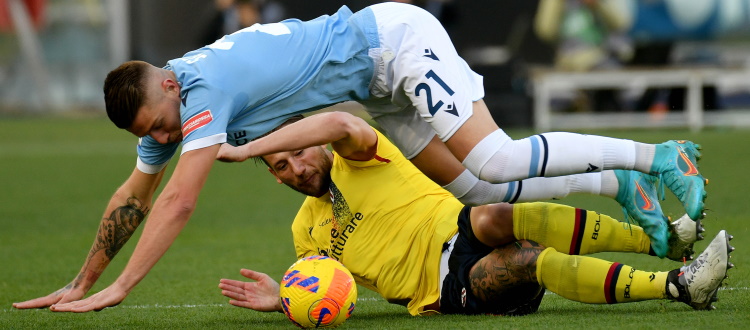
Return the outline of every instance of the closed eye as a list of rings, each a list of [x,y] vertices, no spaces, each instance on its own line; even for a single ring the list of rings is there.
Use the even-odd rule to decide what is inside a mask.
[[[163,119],[162,119],[155,123],[156,124],[152,127],[152,131],[158,130],[162,128],[163,126]]]

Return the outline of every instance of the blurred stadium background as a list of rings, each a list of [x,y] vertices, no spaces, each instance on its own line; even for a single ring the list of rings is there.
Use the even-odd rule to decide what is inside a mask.
[[[566,7],[556,40],[551,40],[535,21],[546,1],[476,0],[413,0],[437,16],[447,28],[458,50],[475,70],[485,76],[486,100],[502,127],[533,127],[539,130],[602,127],[688,127],[697,131],[706,126],[750,126],[750,0],[699,0],[686,7],[681,0],[552,0]],[[333,12],[344,3],[355,11],[376,1],[280,0],[0,0],[0,113],[84,113],[103,114],[101,84],[106,73],[123,61],[131,59],[145,60],[158,66],[244,26],[257,22],[268,22],[293,17],[305,20]],[[561,52],[570,43],[560,31],[572,31],[574,39],[597,39],[610,63],[571,67],[558,64]],[[594,14],[580,16],[587,2],[613,4],[620,23],[617,29],[601,28],[603,19]]]

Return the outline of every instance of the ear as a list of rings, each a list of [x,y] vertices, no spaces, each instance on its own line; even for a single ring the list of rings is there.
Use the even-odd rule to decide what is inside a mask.
[[[282,184],[283,183],[273,170],[271,168],[267,168],[269,172],[270,173],[274,176],[278,184]]]
[[[166,92],[176,91],[179,95],[180,87],[180,85],[174,80],[170,78],[165,78],[167,79],[162,80],[161,85],[162,89]]]

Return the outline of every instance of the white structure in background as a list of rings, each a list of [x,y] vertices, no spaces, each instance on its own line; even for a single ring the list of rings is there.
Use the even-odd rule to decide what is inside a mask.
[[[534,129],[541,131],[560,129],[595,128],[658,127],[690,127],[694,132],[706,126],[727,126],[750,127],[750,109],[723,109],[719,111],[705,111],[703,104],[702,87],[715,86],[718,91],[743,91],[750,95],[750,52],[745,41],[740,56],[721,56],[716,62],[687,65],[678,63],[664,68],[605,70],[595,70],[584,72],[561,71],[550,69],[533,70],[531,79],[534,101]],[[712,40],[723,37],[739,36],[746,39],[750,32],[750,0],[705,0],[695,1],[673,0],[606,0],[624,5],[621,13],[629,26],[628,37],[641,42],[660,41],[670,41],[682,43],[687,40]],[[568,97],[578,90],[609,88],[643,92],[647,88],[668,88],[686,87],[685,108],[682,112],[650,113],[635,112],[613,113],[571,113],[557,112],[552,109],[553,100]],[[719,48],[726,48],[718,51],[724,55],[737,47],[722,47],[712,43]],[[707,44],[692,48],[694,53],[707,50]]]
[[[725,68],[686,68],[680,69],[627,70],[608,70],[581,72],[537,71],[532,76],[534,99],[534,128],[538,131],[547,131],[559,129],[629,128],[670,127],[688,127],[694,131],[699,131],[705,126],[731,126],[746,127],[750,126],[750,109],[704,112],[702,94],[702,87],[708,85],[732,87],[745,86],[750,90],[750,68],[729,69]],[[687,89],[684,112],[650,113],[645,112],[573,113],[552,112],[551,102],[555,94],[582,89],[613,88],[644,90],[649,87],[683,87]]]

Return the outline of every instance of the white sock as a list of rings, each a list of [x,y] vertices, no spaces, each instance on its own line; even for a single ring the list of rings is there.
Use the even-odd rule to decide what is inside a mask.
[[[452,182],[444,187],[466,205],[472,206],[503,202],[513,203],[539,201],[555,199],[561,199],[572,193],[584,193],[596,195],[600,195],[603,186],[601,173],[590,173],[547,178],[535,178],[500,184],[494,184],[480,180],[466,170]],[[615,196],[617,191],[615,185]]]
[[[459,176],[450,183],[442,187],[452,193],[455,197],[460,199],[468,193],[477,183],[479,179],[467,170],[464,170]]]
[[[487,136],[469,153],[463,163],[469,170],[483,180],[498,183],[515,181],[533,177],[544,176],[548,177],[601,171],[608,169],[634,169],[636,158],[636,149],[633,141],[599,136],[560,132],[546,133],[519,140],[511,140],[501,129]]]
[[[586,173],[581,174],[543,178],[533,178],[520,181],[519,189],[521,189],[516,202],[529,202],[556,199],[562,199],[570,194],[581,193],[599,195],[601,188],[601,177],[600,173]]]
[[[635,164],[634,169],[644,173],[650,173],[656,151],[656,145],[653,144],[635,143]]]
[[[617,196],[619,188],[619,184],[616,176],[614,170],[601,171],[601,188],[600,195],[609,197],[614,198]]]

